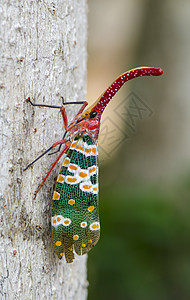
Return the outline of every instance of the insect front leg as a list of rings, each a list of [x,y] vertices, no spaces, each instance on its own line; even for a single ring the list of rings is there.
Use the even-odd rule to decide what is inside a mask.
[[[61,110],[64,126],[64,127],[66,131],[63,137],[63,139],[64,139],[68,129],[68,120],[66,112],[64,106],[60,107],[60,112]],[[87,101],[74,102],[70,102],[64,103],[64,97],[63,100],[63,105],[68,104],[83,104],[79,111],[78,112],[76,116],[77,116],[84,111],[85,107],[89,104],[88,103]],[[61,149],[62,144],[60,144],[59,148],[55,151],[48,154],[49,155],[55,154],[56,153],[60,151]]]
[[[89,104],[87,103],[89,102],[85,101],[82,106],[78,112],[76,116],[77,116],[84,111],[85,107]]]
[[[61,150],[62,144],[60,144],[57,150],[53,152],[49,153],[48,154],[48,155],[52,155],[57,153]],[[64,140],[64,139],[66,135],[67,131],[66,130],[63,136],[62,140]]]
[[[68,129],[68,120],[66,112],[64,107],[62,106],[60,109],[62,116],[65,130],[67,131]]]
[[[29,97],[25,100],[28,102],[33,106],[43,107],[52,108],[60,109],[62,107],[60,106],[51,105],[45,104],[36,104],[31,101],[30,97]]]
[[[61,140],[57,142],[56,142],[49,148],[45,151],[33,161],[28,165],[27,166],[24,170],[24,171],[28,169],[30,167],[37,161],[46,154],[52,149],[58,145],[60,145],[65,144],[65,140],[63,140],[65,139]]]
[[[69,148],[71,144],[70,142],[66,142],[64,149],[63,149],[59,155],[50,168],[47,173],[40,185],[39,185],[37,190],[36,190],[34,194],[36,198],[36,196],[37,194],[42,187],[52,171],[62,156]],[[57,142],[53,145],[58,145],[61,141],[59,142]]]
[[[64,135],[62,139],[63,141],[67,132],[68,126],[68,120],[66,112],[64,107],[62,107],[64,106],[60,107],[60,110],[62,115],[65,131]],[[52,155],[59,152],[61,149],[62,145],[61,143],[57,150],[48,154],[48,155]]]
[[[66,112],[64,106],[60,107],[60,110],[62,115],[64,126],[64,127],[66,131],[63,137],[63,139],[64,139],[68,129],[68,120]],[[63,105],[70,104],[83,104],[79,111],[78,112],[76,116],[83,112],[85,108],[88,104],[88,102],[87,101],[73,102],[69,102],[65,103],[63,98]],[[49,155],[55,154],[56,153],[60,151],[62,145],[60,144],[59,148],[55,151],[48,154]]]
[[[63,105],[60,109],[60,110],[62,114],[64,125],[66,132],[68,128],[68,122],[67,115],[65,110],[64,105],[73,104],[83,104],[81,108],[79,110],[76,116],[83,112],[85,108],[88,104],[88,102],[87,101],[71,102],[64,102],[64,98],[62,98],[63,100]]]

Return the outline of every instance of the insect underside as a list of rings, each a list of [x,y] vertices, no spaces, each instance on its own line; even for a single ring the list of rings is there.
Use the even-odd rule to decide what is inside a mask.
[[[36,194],[41,188],[51,172],[61,157],[65,152],[65,157],[58,175],[53,195],[51,218],[52,238],[56,253],[60,260],[64,254],[67,262],[70,263],[74,261],[74,252],[79,255],[83,255],[95,246],[99,239],[100,235],[100,226],[98,210],[98,149],[97,145],[101,116],[106,106],[114,95],[126,81],[139,76],[147,76],[151,75],[156,76],[160,75],[164,72],[160,68],[140,67],[124,73],[118,77],[90,108],[84,110],[88,103],[84,101],[79,104],[83,104],[78,113],[70,124],[68,125],[67,117],[65,112],[64,105],[73,103],[65,103],[62,107],[56,106],[33,104],[29,97],[27,100],[34,106],[40,106],[57,108],[61,111],[66,131],[62,140],[53,144],[52,146],[25,168],[25,170],[45,154],[58,145],[65,144],[64,148],[60,153],[35,193]]]

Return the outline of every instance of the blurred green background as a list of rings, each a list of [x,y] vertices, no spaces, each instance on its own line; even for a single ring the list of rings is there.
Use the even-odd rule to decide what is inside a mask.
[[[190,40],[189,36],[190,20],[190,1],[160,0],[89,0],[88,80],[87,95],[88,102],[92,103],[108,86],[118,75],[131,68],[143,65],[161,67],[164,71],[163,77],[139,78],[126,84],[108,106],[103,116],[99,142],[100,176],[100,204],[101,238],[97,245],[88,255],[89,300],[113,299],[126,300],[190,300],[190,152],[190,101],[189,97],[190,81]]]

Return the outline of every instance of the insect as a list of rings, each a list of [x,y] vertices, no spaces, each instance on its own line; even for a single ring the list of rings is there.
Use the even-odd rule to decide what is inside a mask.
[[[25,168],[25,170],[40,158],[52,149],[59,145],[59,154],[57,158],[50,168],[42,182],[39,186],[35,193],[35,196],[43,185],[51,172],[62,156],[65,154],[63,162],[58,175],[53,195],[51,215],[52,239],[57,256],[60,260],[64,253],[67,263],[73,262],[74,258],[74,252],[79,255],[83,255],[96,245],[100,236],[100,225],[98,209],[98,139],[101,115],[108,103],[125,82],[136,77],[153,75],[158,76],[163,73],[162,69],[151,67],[139,67],[131,70],[120,75],[101,95],[94,104],[85,110],[85,108],[88,104],[86,101],[65,103],[61,106],[54,106],[41,104],[33,104],[29,97],[28,100],[32,106],[38,106],[56,108],[60,109],[63,118],[65,133],[62,139],[54,144],[41,155]],[[75,104],[78,103],[83,104],[72,122],[69,125],[64,105],[69,104]],[[64,143],[64,149],[60,149]]]

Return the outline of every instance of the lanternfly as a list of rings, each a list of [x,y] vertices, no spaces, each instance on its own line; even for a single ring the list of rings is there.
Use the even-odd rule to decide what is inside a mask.
[[[95,246],[99,239],[100,235],[100,226],[98,208],[98,139],[101,116],[106,106],[112,98],[125,82],[136,77],[153,75],[158,76],[164,72],[159,68],[147,67],[140,67],[124,73],[118,77],[98,99],[92,106],[84,110],[88,104],[86,101],[82,102],[77,102],[63,103],[63,107],[55,106],[35,104],[31,102],[30,98],[26,99],[34,106],[59,108],[62,114],[64,125],[66,131],[62,140],[55,143],[34,161],[27,166],[25,170],[40,158],[52,149],[59,145],[59,152],[63,143],[65,147],[60,153],[35,193],[36,195],[59,160],[65,153],[65,156],[57,179],[53,196],[51,215],[52,236],[53,242],[57,256],[61,259],[64,253],[67,262],[70,263],[74,261],[74,252],[79,255],[86,253]],[[69,126],[65,110],[64,105],[69,104],[79,104],[83,105]]]

